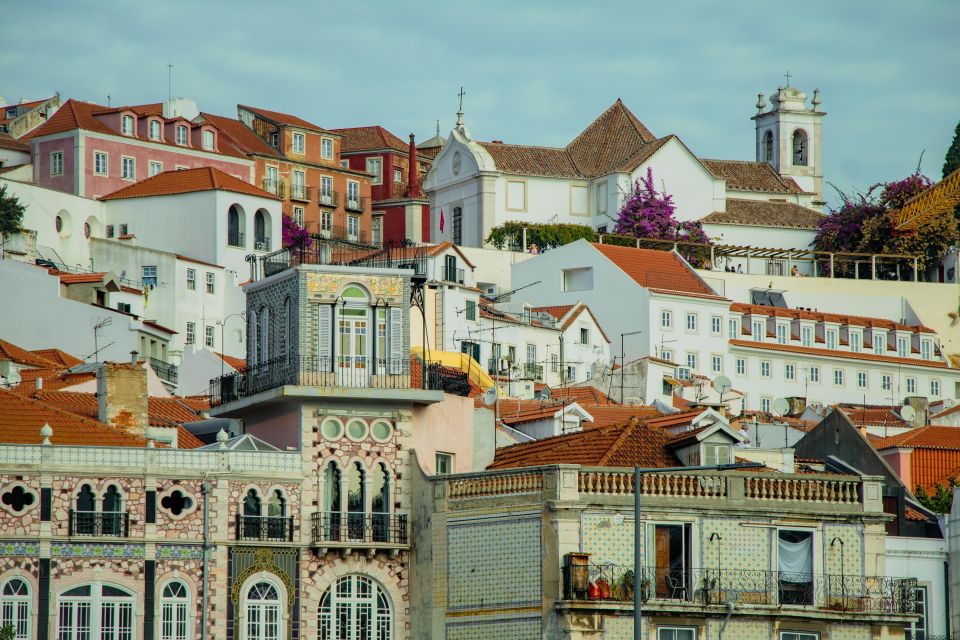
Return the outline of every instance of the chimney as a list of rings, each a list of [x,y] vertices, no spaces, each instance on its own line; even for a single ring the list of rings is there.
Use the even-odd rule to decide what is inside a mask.
[[[416,154],[416,148],[415,137],[412,132],[409,136],[409,151],[408,184],[406,197],[412,198],[421,197],[418,175],[418,166]]]
[[[798,417],[802,415],[806,408],[806,398],[797,396],[793,397],[788,397],[787,399],[789,407],[787,416],[792,417]]]
[[[148,427],[148,406],[147,373],[144,365],[140,363],[124,363],[104,362],[97,372],[97,393],[99,405],[98,417],[100,421],[125,430],[135,435],[144,436]]]
[[[921,427],[927,425],[929,414],[929,399],[924,396],[910,396],[905,398],[904,403],[914,409],[916,413],[915,418],[911,421],[914,427]]]

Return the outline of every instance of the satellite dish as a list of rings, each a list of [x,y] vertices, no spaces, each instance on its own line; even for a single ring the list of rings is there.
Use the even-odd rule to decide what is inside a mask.
[[[731,390],[732,388],[732,382],[727,376],[721,375],[716,377],[713,381],[713,387],[718,393],[723,394]]]
[[[784,398],[778,398],[773,401],[772,408],[773,413],[777,415],[782,416],[788,413],[790,409],[790,405],[788,400]]]
[[[911,422],[917,417],[917,413],[914,407],[908,405],[902,406],[899,411],[899,414],[902,419],[907,422]]]
[[[482,397],[482,402],[486,405],[492,405],[496,401],[497,395],[497,390],[494,386],[485,391]]]

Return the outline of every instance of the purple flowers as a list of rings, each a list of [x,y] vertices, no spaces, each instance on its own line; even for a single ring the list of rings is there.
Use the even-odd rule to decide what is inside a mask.
[[[313,240],[307,230],[299,225],[293,218],[287,215],[282,215],[282,243],[285,248],[296,247],[306,249],[312,246]]]

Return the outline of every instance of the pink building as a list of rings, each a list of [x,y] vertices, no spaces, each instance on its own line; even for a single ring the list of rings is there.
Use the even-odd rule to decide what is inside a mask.
[[[248,182],[253,182],[253,161],[220,135],[219,129],[209,122],[195,123],[181,115],[165,115],[162,103],[114,108],[69,99],[50,119],[23,139],[32,148],[34,180],[38,185],[89,198],[96,198],[167,170],[212,167]]]

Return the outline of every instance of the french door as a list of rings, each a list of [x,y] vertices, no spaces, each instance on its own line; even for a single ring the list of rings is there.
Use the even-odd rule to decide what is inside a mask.
[[[366,309],[355,309],[345,308],[338,319],[338,347],[337,368],[338,382],[339,386],[366,386],[368,382],[369,369],[368,346],[369,322]]]

